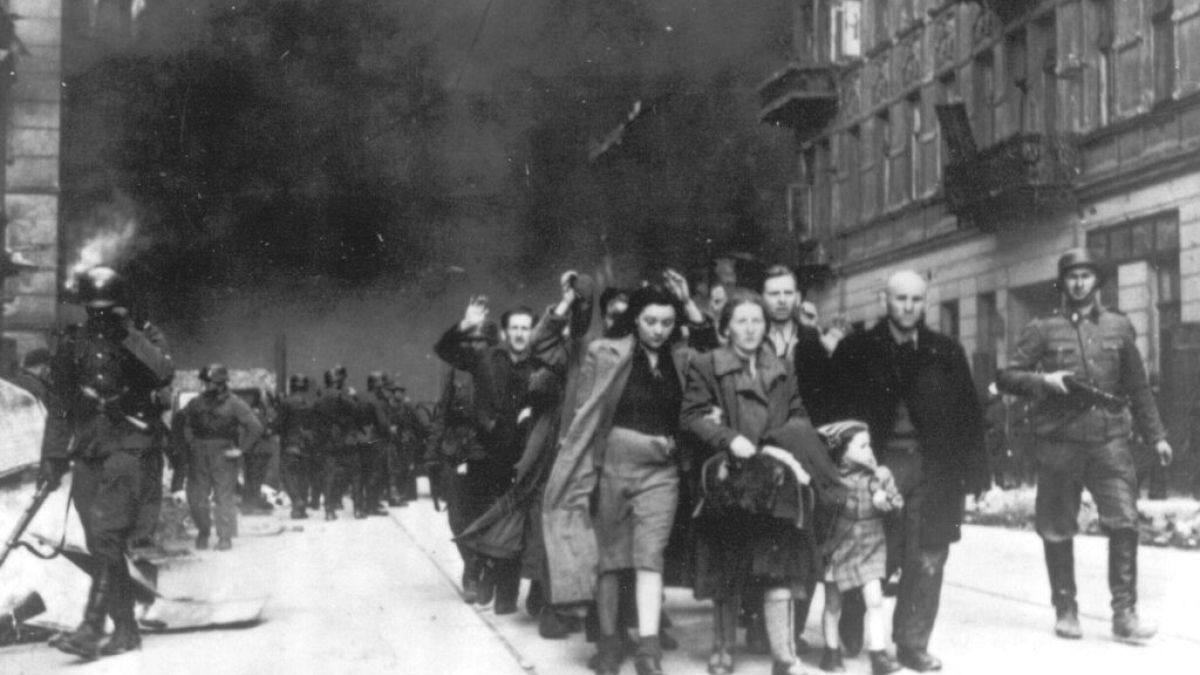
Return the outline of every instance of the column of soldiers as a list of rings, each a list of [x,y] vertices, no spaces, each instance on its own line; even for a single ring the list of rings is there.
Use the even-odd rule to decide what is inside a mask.
[[[374,371],[367,376],[365,393],[360,395],[346,384],[348,375],[346,367],[338,365],[324,373],[324,389],[315,392],[307,375],[295,374],[289,378],[288,394],[279,402],[277,420],[281,451],[281,473],[284,486],[292,505],[291,518],[306,519],[308,509],[323,509],[327,520],[336,520],[348,490],[354,518],[387,514],[382,505],[405,506],[416,497],[417,462],[422,455],[428,431],[404,388],[395,386],[393,378],[382,371]]]

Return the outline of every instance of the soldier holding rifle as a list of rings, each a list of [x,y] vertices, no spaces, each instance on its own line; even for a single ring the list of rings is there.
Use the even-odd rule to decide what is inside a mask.
[[[1173,457],[1135,341],[1135,331],[1128,318],[1101,305],[1098,295],[1106,270],[1086,249],[1071,249],[1058,259],[1058,287],[1063,299],[1061,308],[1049,317],[1036,319],[1023,330],[1007,368],[1001,372],[997,383],[1002,390],[1035,399],[1030,418],[1037,441],[1038,481],[1036,504],[1036,528],[1042,539],[1056,617],[1055,632],[1060,638],[1080,639],[1072,540],[1077,531],[1081,492],[1085,486],[1096,500],[1101,526],[1109,537],[1109,583],[1112,596],[1112,630],[1115,638],[1136,641],[1152,638],[1157,628],[1139,619],[1137,612],[1137,483],[1130,439],[1134,428],[1154,449],[1165,466]]]

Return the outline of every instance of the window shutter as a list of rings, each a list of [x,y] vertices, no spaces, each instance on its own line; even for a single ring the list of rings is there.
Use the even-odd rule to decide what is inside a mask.
[[[1178,0],[1176,9],[1172,17],[1175,27],[1175,35],[1176,71],[1177,75],[1175,95],[1177,97],[1200,90],[1200,0]]]

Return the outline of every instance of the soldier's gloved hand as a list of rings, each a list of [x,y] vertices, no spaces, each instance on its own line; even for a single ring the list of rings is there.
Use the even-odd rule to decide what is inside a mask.
[[[186,504],[186,492],[183,490],[179,490],[172,492],[171,497],[172,502],[177,506],[182,506]]]
[[[53,491],[57,489],[61,484],[62,477],[69,468],[69,463],[67,459],[47,458],[42,460],[39,469],[36,485],[39,490],[44,486]]]
[[[1155,449],[1159,457],[1160,462],[1162,466],[1167,466],[1171,464],[1173,457],[1173,451],[1167,440],[1163,439],[1158,441],[1155,445]]]
[[[1064,378],[1075,375],[1072,371],[1062,370],[1050,373],[1046,373],[1042,375],[1043,382],[1047,388],[1054,392],[1061,394],[1066,394],[1070,392]]]

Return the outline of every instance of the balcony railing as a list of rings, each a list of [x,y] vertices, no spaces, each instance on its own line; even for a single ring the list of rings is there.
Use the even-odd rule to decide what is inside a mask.
[[[952,162],[946,167],[944,182],[946,201],[950,212],[973,221],[982,229],[990,231],[1015,218],[1025,218],[1077,208],[1075,189],[1081,170],[1081,158],[1076,137],[1069,135],[1047,134],[1019,134]]]
[[[775,74],[759,87],[761,111],[760,118],[762,122],[787,126],[802,134],[810,134],[823,128],[837,113],[838,105],[837,66],[833,64],[813,65],[790,64]]]

